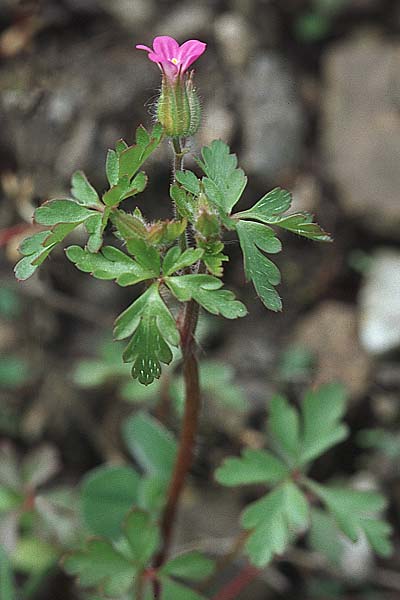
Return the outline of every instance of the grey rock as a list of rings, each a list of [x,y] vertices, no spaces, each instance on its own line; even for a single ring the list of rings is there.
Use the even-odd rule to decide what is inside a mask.
[[[248,60],[251,53],[255,45],[256,37],[247,19],[237,13],[229,12],[222,15],[217,19],[214,26],[216,39],[221,49],[221,52],[227,65],[234,67],[243,67]]]
[[[180,2],[175,6],[170,8],[157,27],[158,34],[172,36],[182,43],[187,39],[196,36],[209,29],[214,17],[212,7],[204,2],[196,2],[190,1],[188,2]]]
[[[116,139],[128,134],[125,130],[121,130],[121,121],[131,115],[132,125],[130,136],[134,131],[134,124],[143,118],[145,110],[143,106],[146,90],[153,90],[158,84],[159,76],[157,68],[149,68],[148,61],[134,49],[134,44],[123,40],[116,45],[110,44],[106,35],[93,40],[91,44],[71,42],[69,46],[64,42],[55,41],[42,48],[27,62],[25,58],[19,57],[6,65],[0,75],[0,119],[3,125],[1,144],[4,152],[14,156],[19,167],[34,178],[36,196],[44,198],[57,193],[75,168],[82,168],[103,175],[104,156],[99,145],[100,132],[109,124],[117,132]]]
[[[244,135],[244,162],[247,169],[259,176],[260,180],[268,184],[281,171],[294,168],[299,162],[302,146],[304,123],[304,114],[296,93],[296,83],[289,70],[286,62],[276,53],[271,52],[260,55],[250,67],[243,83],[243,93],[241,110]]]
[[[374,232],[400,237],[400,205],[399,200],[400,178],[400,44],[381,39],[378,35],[368,31],[335,46],[327,54],[324,61],[326,88],[323,95],[324,106],[323,141],[328,172],[337,186],[340,201],[348,214],[359,218]]]
[[[124,27],[129,30],[135,30],[139,29],[146,23],[154,17],[155,4],[153,0],[98,0],[98,4],[103,8],[103,10],[111,15]]]
[[[375,354],[382,354],[400,346],[400,252],[383,248],[375,253],[366,279],[360,293],[360,337],[363,347],[369,352]]]
[[[313,377],[312,385],[319,385],[335,381],[340,381],[344,383],[350,394],[355,399],[360,397],[367,387],[370,368],[370,361],[365,351],[361,348],[357,334],[357,317],[356,310],[351,306],[337,301],[325,301],[300,321],[295,331],[294,338],[295,343],[308,348],[315,356],[317,365]]]

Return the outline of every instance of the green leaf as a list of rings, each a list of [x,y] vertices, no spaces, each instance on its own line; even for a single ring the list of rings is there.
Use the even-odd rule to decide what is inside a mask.
[[[157,273],[157,277],[160,273],[161,260],[159,251],[151,245],[146,240],[136,237],[127,238],[127,249],[136,259],[139,264],[145,269]]]
[[[386,504],[385,498],[377,492],[357,490],[339,487],[331,487],[323,486],[307,479],[306,484],[312,492],[316,494],[324,503],[334,518],[338,526],[344,534],[354,542],[358,540],[361,532],[365,527],[365,522],[367,522],[366,528],[371,527],[371,518],[385,508]],[[390,531],[390,527],[386,533],[386,538]],[[373,530],[374,525],[372,525],[372,534]]]
[[[277,483],[289,475],[289,470],[283,463],[269,452],[264,450],[249,449],[245,449],[240,458],[227,458],[221,466],[216,470],[215,475],[216,480],[223,485],[228,486],[234,486],[261,483]]]
[[[301,466],[319,456],[329,448],[348,437],[348,429],[346,425],[340,422],[345,412],[347,396],[345,389],[341,384],[333,383],[321,386],[317,391],[311,391],[307,393],[302,405],[303,433],[302,446],[299,458]]]
[[[302,213],[297,213],[285,216],[278,216],[266,218],[263,218],[259,215],[251,217],[266,223],[276,225],[282,228],[290,231],[296,234],[314,241],[325,242],[329,242],[333,240],[318,224],[313,222],[313,215],[304,212]]]
[[[94,253],[98,252],[102,245],[103,241],[103,233],[105,225],[102,214],[96,213],[87,219],[84,224],[89,236],[87,243],[87,248],[89,252]]]
[[[93,216],[93,210],[89,209],[73,200],[65,199],[55,199],[44,203],[35,210],[35,221],[41,225],[52,226],[62,223],[73,223],[78,224],[82,223],[89,217]]]
[[[284,457],[289,459],[291,463],[297,462],[300,448],[300,427],[299,418],[297,410],[290,406],[286,399],[280,396],[274,396],[270,402],[269,407],[269,413],[268,426],[270,434],[279,453]]]
[[[237,218],[242,219],[249,218],[262,221],[267,223],[270,221],[264,220],[285,212],[290,208],[292,201],[292,195],[288,191],[281,188],[275,188],[260,199],[254,206],[247,210],[233,215]]]
[[[78,171],[73,174],[71,182],[72,183],[71,194],[77,201],[80,205],[90,208],[95,208],[102,207],[100,200],[96,191],[92,185],[89,182],[85,174],[81,171]]]
[[[181,217],[186,219],[191,222],[194,220],[194,216],[196,211],[196,208],[193,197],[189,194],[182,188],[177,185],[172,185],[170,188],[170,196],[174,203],[176,207],[178,213]]]
[[[165,276],[169,276],[177,271],[194,264],[201,258],[204,252],[201,248],[189,248],[183,252],[181,250],[178,246],[176,246],[169,249],[164,258],[162,269]]]
[[[139,493],[138,502],[138,506],[149,512],[154,513],[157,515],[161,512],[166,500],[166,496],[167,480],[166,480],[155,475],[155,476],[142,477]]]
[[[116,466],[100,466],[87,474],[83,479],[81,486],[80,500],[82,516],[87,527],[91,533],[109,538],[119,538],[122,532],[121,527],[123,521],[131,507],[137,502],[140,478],[136,471],[132,467]]]
[[[169,431],[159,422],[148,414],[143,412],[140,412],[128,418],[124,423],[122,432],[125,443],[134,457],[145,471],[151,474],[156,475],[161,479],[168,479],[174,466],[177,450],[177,445],[175,440]]]
[[[136,568],[107,541],[98,539],[93,539],[88,542],[86,547],[81,551],[75,552],[67,556],[64,560],[63,566],[67,573],[71,575],[75,575],[79,577],[79,584],[83,587],[101,586],[105,594],[113,597],[118,596],[128,591],[134,580],[136,573]]]
[[[230,291],[222,289],[222,282],[218,279],[210,275],[202,274],[190,274],[181,276],[165,278],[165,283],[178,300],[185,302],[193,299],[205,309],[212,314],[220,314],[226,318],[233,319],[247,315],[247,310],[243,303],[235,299],[234,294]]]
[[[13,565],[16,570],[26,574],[36,574],[43,573],[48,569],[56,564],[59,558],[59,550],[49,543],[32,535],[19,537],[16,547],[13,552],[11,557]]]
[[[158,122],[154,127],[150,137],[143,134],[143,128],[137,130],[136,145],[130,147],[122,151],[119,158],[119,177],[126,175],[131,179],[141,166],[150,155],[158,146],[161,140],[163,134],[163,130],[161,125]]]
[[[94,254],[78,246],[70,246],[66,251],[68,259],[76,265],[81,271],[91,273],[94,277],[105,280],[115,279],[118,284],[122,286],[132,285],[145,280],[157,277],[158,273],[153,271],[147,270],[132,258],[116,248],[111,246],[107,246],[102,249],[101,253]]]
[[[124,525],[124,532],[129,544],[130,549],[133,559],[138,565],[142,567],[146,566],[157,550],[159,546],[161,537],[160,536],[159,528],[153,521],[149,514],[136,508],[129,513]]]
[[[314,508],[311,511],[311,525],[308,538],[312,550],[319,552],[329,560],[333,565],[339,566],[343,553],[343,541],[340,537],[340,533],[331,515],[320,509]]]
[[[49,231],[42,231],[27,238],[21,243],[19,250],[24,257],[15,266],[14,270],[16,278],[21,281],[28,279],[36,270],[47,257],[56,244],[55,243],[46,247],[43,245],[49,235]]]
[[[393,553],[393,547],[391,541],[388,539],[392,532],[392,527],[385,521],[374,519],[364,519],[362,522],[362,526],[365,534],[370,545],[377,554],[383,557],[388,557]]]
[[[107,153],[106,164],[106,169],[107,179],[109,183],[110,187],[117,185],[119,178],[119,160],[117,152],[115,150],[109,149]]]
[[[161,600],[205,600],[205,597],[184,585],[181,584],[165,576],[161,578],[162,590]]]
[[[233,207],[239,200],[244,190],[247,183],[247,179],[242,169],[237,168],[237,159],[235,155],[230,153],[229,146],[220,140],[214,140],[210,146],[203,147],[202,152],[202,160],[197,161],[207,177],[202,180],[207,197],[222,210],[229,215]]]
[[[252,563],[257,567],[263,567],[271,560],[274,555],[283,553],[294,534],[305,529],[308,525],[309,515],[309,507],[306,498],[296,485],[289,481],[246,508],[242,515],[242,524],[247,529],[254,529],[247,540],[245,548]]]
[[[8,557],[3,547],[0,544],[0,600],[16,600],[16,591],[13,573],[11,565]]]
[[[178,346],[180,338],[175,321],[159,293],[158,284],[154,283],[129,307],[118,317],[115,323],[114,335],[117,341],[133,335],[124,353],[124,362],[133,362],[132,373],[133,379],[137,378],[141,384],[148,385],[161,376],[161,363],[169,364],[173,357],[170,345]]]
[[[191,171],[187,170],[181,171],[178,170],[176,173],[176,180],[181,184],[184,189],[195,196],[199,195],[200,191],[200,182],[196,175]]]
[[[319,225],[313,222],[313,216],[305,212],[298,213],[282,216],[282,213],[286,212],[291,205],[292,199],[290,192],[280,188],[276,188],[268,193],[251,208],[234,215],[237,219],[250,219],[262,222],[268,224],[273,224],[307,238],[317,241],[331,241],[331,237],[322,230]]]
[[[237,231],[244,258],[244,267],[247,280],[252,280],[257,293],[264,305],[271,310],[279,312],[282,308],[282,303],[280,298],[274,287],[279,284],[281,279],[279,270],[274,263],[267,258],[261,251],[272,253],[278,253],[281,249],[281,243],[275,236],[273,231],[267,226],[256,223],[243,221],[239,221],[236,226]]]
[[[197,551],[192,551],[177,556],[167,562],[160,570],[160,574],[172,576],[182,579],[186,579],[194,581],[200,581],[211,576],[215,568],[215,562],[209,559],[199,552]]]

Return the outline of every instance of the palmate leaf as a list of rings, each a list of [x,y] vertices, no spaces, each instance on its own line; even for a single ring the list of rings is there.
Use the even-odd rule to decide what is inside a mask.
[[[198,163],[202,169],[206,177],[202,180],[205,192],[208,198],[228,215],[229,215],[233,207],[239,200],[244,190],[247,183],[247,178],[242,169],[237,168],[237,158],[234,154],[230,154],[229,146],[220,140],[214,140],[209,147],[207,146],[202,149],[202,160],[198,160]],[[187,175],[185,185],[187,185]]]
[[[122,534],[122,524],[129,510],[138,500],[140,478],[138,474],[132,467],[124,466],[100,466],[91,471],[84,477],[81,485],[80,498],[81,511],[84,522],[90,533],[117,540]]]
[[[189,248],[183,252],[177,245],[168,250],[164,258],[162,268],[164,276],[170,276],[174,273],[184,268],[192,265],[199,261],[204,253],[204,250],[197,248]]]
[[[220,314],[226,318],[233,319],[247,315],[247,310],[243,303],[235,299],[234,295],[230,290],[221,289],[223,284],[219,279],[210,275],[202,274],[191,274],[175,277],[166,277],[164,282],[179,301],[184,302],[193,299],[205,309],[212,314]]]
[[[129,514],[124,525],[124,533],[129,545],[131,555],[135,563],[141,567],[145,567],[157,550],[159,546],[161,538],[159,528],[148,513],[139,509],[134,509]]]
[[[157,123],[150,134],[141,126],[136,130],[136,144],[125,149],[119,154],[119,179],[125,175],[131,179],[154,150],[158,147],[163,135],[163,129],[160,123]]]
[[[303,530],[308,526],[309,518],[309,505],[303,493],[294,483],[287,481],[265,496],[247,507],[242,515],[242,523],[245,528],[253,530],[246,543],[245,549],[252,563],[259,568],[266,565],[274,555],[283,553],[290,542],[293,535]]]
[[[196,175],[192,171],[188,170],[181,171],[179,169],[176,173],[176,179],[181,185],[184,189],[195,196],[199,195],[201,190],[200,182]]]
[[[160,578],[161,584],[161,600],[207,600],[204,596],[184,585],[168,577],[165,576]]]
[[[291,465],[297,465],[300,447],[300,421],[298,412],[295,408],[291,406],[285,398],[281,396],[276,396],[271,399],[269,407],[268,429],[273,442],[274,449]]]
[[[81,271],[90,273],[95,277],[99,279],[110,280],[115,279],[118,284],[122,286],[132,285],[145,280],[154,278],[159,275],[159,271],[152,270],[140,264],[132,258],[116,248],[111,246],[105,246],[100,253],[96,254],[91,253],[78,246],[70,246],[66,251],[68,259],[76,265]]]
[[[176,577],[180,579],[187,579],[193,581],[200,581],[211,576],[215,568],[215,562],[197,551],[191,551],[177,556],[167,561],[159,571],[161,575],[167,575]]]
[[[306,484],[312,492],[320,498],[334,519],[339,528],[351,541],[357,542],[363,532],[371,546],[377,553],[383,556],[388,556],[393,550],[389,539],[392,529],[389,524],[379,518],[379,514],[387,504],[385,498],[377,492],[336,487],[323,486],[307,479]]]
[[[89,541],[84,549],[80,551],[72,553],[65,558],[63,564],[64,568],[68,574],[78,576],[79,580],[79,584],[83,587],[98,587],[102,589],[106,595],[113,598],[121,595],[129,590],[132,585],[137,574],[137,569],[134,564],[113,547],[111,543],[105,540],[99,539],[94,539]]]
[[[117,340],[124,339],[132,335],[132,337],[124,353],[124,362],[133,362],[132,371],[132,376],[138,379],[140,383],[147,385],[153,382],[155,378],[159,378],[161,374],[161,363],[169,364],[173,358],[170,345],[177,346],[179,342],[179,333],[174,319],[159,294],[158,283],[154,283],[127,309],[118,317],[115,324],[114,335]]]
[[[236,226],[238,235],[244,258],[244,266],[246,279],[252,281],[258,295],[265,306],[271,310],[279,312],[282,308],[282,302],[275,288],[280,282],[281,278],[279,270],[274,263],[265,256],[262,251],[270,253],[278,253],[281,249],[281,243],[275,236],[273,230],[267,226],[258,223],[243,221],[239,221]]]
[[[317,224],[313,222],[313,216],[305,212],[283,215],[291,206],[292,198],[290,192],[281,188],[275,188],[258,201],[254,206],[247,210],[234,215],[234,217],[243,220],[247,219],[263,222],[261,223],[276,225],[299,235],[313,240],[326,242],[331,240],[330,236]]]
[[[115,546],[107,540],[99,538],[89,540],[82,550],[73,552],[66,556],[63,562],[66,573],[79,576],[79,582],[82,587],[96,587],[104,594],[113,598],[118,597],[126,593],[133,587],[136,578],[150,562],[157,550],[160,542],[160,535],[159,528],[148,513],[139,509],[133,509],[127,516],[124,522],[122,530],[125,543]]]
[[[72,175],[71,185],[72,183],[71,192],[72,196],[74,197],[79,204],[88,208],[101,208],[102,204],[94,187],[91,185],[83,171],[77,171]]]
[[[267,483],[274,484],[289,476],[289,470],[285,464],[268,451],[252,449],[245,449],[241,457],[227,458],[222,465],[216,470],[215,475],[216,480],[223,485],[230,486],[246,485],[260,483]]]
[[[16,265],[14,269],[15,275],[18,280],[22,281],[27,279],[31,276],[47,257],[55,246],[55,243],[47,246],[43,245],[49,235],[49,231],[42,231],[27,238],[21,243],[19,250],[23,257]]]
[[[306,395],[302,404],[302,435],[301,446],[299,454],[299,464],[302,465],[319,456],[329,448],[344,440],[348,435],[348,427],[344,424],[340,422],[344,415],[346,409],[347,395],[346,391],[343,385],[336,383],[322,385],[318,390],[313,391],[309,391]]]
[[[126,445],[135,459],[148,474],[157,476],[160,479],[168,479],[171,473],[175,462],[177,450],[177,445],[176,441],[168,429],[153,417],[144,412],[139,412],[128,418],[124,423],[122,433]]]

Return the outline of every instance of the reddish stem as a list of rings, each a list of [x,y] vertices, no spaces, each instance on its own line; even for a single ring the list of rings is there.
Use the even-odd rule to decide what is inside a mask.
[[[212,600],[232,600],[236,598],[240,593],[252,580],[256,578],[259,573],[258,569],[251,565],[246,565],[238,574],[238,575],[225,585],[217,594],[213,596]]]
[[[164,561],[168,552],[177,510],[180,498],[184,485],[186,476],[191,468],[201,402],[200,391],[198,365],[193,334],[196,327],[199,307],[194,301],[186,303],[184,316],[181,331],[181,345],[183,357],[183,373],[185,385],[185,408],[178,452],[161,523],[161,530],[163,538],[163,546],[155,565],[160,566]]]

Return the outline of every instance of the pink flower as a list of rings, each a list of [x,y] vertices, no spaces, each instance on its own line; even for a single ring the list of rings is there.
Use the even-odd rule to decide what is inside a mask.
[[[197,40],[189,40],[185,42],[180,46],[176,40],[168,36],[157,36],[153,42],[153,49],[143,45],[137,45],[136,48],[144,50],[148,52],[148,56],[150,60],[157,63],[168,79],[173,81],[178,77],[184,74],[189,68],[204,52],[206,48],[206,44]]]

